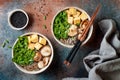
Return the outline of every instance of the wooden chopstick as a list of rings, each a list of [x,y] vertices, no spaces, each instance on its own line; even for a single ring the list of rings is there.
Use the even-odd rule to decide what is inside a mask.
[[[64,62],[64,65],[65,63],[68,67],[69,66],[73,59],[75,55],[78,50],[79,46],[83,43],[80,42],[80,40],[78,40],[74,47],[72,49]]]
[[[83,32],[82,36],[80,37],[75,45],[70,52],[68,56],[64,62],[65,65],[69,66],[71,63],[74,57],[80,46],[85,39],[88,31],[92,24],[94,20],[97,15],[98,11],[99,12],[101,5],[102,4],[99,4],[96,9],[91,18],[91,19],[87,25],[84,31]]]
[[[91,16],[91,20],[90,20],[82,34],[82,35],[79,40],[81,41],[85,40],[87,33],[92,24],[94,20],[97,15],[97,14],[99,11],[101,7],[101,4],[99,4],[96,9],[95,12],[94,11],[92,18]]]

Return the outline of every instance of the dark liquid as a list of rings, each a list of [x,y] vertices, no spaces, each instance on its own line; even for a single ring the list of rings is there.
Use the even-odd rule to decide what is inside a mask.
[[[25,26],[26,22],[27,22],[27,18],[25,14],[22,12],[18,11],[14,13],[13,13],[10,19],[12,25],[17,28],[23,28],[21,27]]]

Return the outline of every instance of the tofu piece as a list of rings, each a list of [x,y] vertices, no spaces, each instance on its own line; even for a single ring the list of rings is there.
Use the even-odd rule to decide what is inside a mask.
[[[38,35],[36,34],[31,35],[31,39],[30,37],[31,42],[38,42]]]
[[[74,17],[74,22],[75,26],[76,24],[80,24],[81,20],[80,21],[80,17],[76,17],[75,19]]]
[[[77,14],[77,10],[74,8],[69,8],[69,11],[71,15],[76,15]]]
[[[69,10],[64,11],[68,14],[69,14]]]
[[[36,45],[34,46],[36,50],[38,50],[43,46],[38,42],[34,44]]]
[[[71,17],[73,15],[71,15],[69,10],[67,10],[66,9],[67,17]]]
[[[76,18],[80,16],[80,12],[78,10],[76,15],[73,15],[74,18]]]
[[[73,17],[68,17],[68,23],[73,24]]]
[[[31,38],[32,37],[28,36],[28,43],[31,43]]]
[[[45,39],[41,37],[39,37],[39,43],[45,45],[46,45],[46,39]]]
[[[35,45],[34,43],[29,43],[28,45],[28,49],[29,49],[33,50]]]
[[[83,13],[79,16],[82,21],[86,20],[87,18],[88,20],[88,16],[84,13]]]
[[[69,13],[67,16],[68,17],[72,17]]]

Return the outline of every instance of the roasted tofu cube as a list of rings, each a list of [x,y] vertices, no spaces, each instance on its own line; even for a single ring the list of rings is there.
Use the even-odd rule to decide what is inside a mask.
[[[66,9],[67,17],[71,17],[73,15],[71,15],[69,10],[67,10]]]
[[[68,17],[68,23],[73,24],[73,17]]]
[[[34,44],[36,45],[34,46],[36,50],[38,50],[43,46],[38,42]]]
[[[68,14],[70,14],[69,10],[64,11]]]
[[[28,43],[31,43],[31,38],[32,37],[28,36]]]
[[[80,17],[76,17],[75,19],[74,17],[74,22],[75,26],[76,24],[80,24],[80,20],[81,22]]]
[[[28,45],[28,49],[29,49],[33,50],[35,45],[34,43],[29,43]]]
[[[68,14],[67,17],[72,17],[72,16]]]
[[[69,8],[69,11],[71,15],[76,15],[77,14],[77,10],[74,8]]]
[[[31,35],[31,39],[30,37],[31,42],[38,42],[38,35],[36,34]]]
[[[84,13],[83,13],[79,16],[82,21],[86,20],[87,18],[88,20],[88,16]]]
[[[76,18],[80,16],[80,12],[77,11],[77,14],[72,16],[74,17],[75,18]]]
[[[45,45],[46,45],[46,39],[45,39],[41,37],[39,39],[39,43]]]

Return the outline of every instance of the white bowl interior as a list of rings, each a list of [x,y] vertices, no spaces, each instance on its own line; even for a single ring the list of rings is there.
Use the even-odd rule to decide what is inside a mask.
[[[29,19],[28,15],[24,10],[20,9],[16,9],[12,11],[8,14],[8,23],[12,29],[17,30],[22,30],[23,29],[28,25]],[[14,12],[15,13],[16,12],[19,11],[25,14],[27,18],[27,22],[26,23],[23,27],[19,28],[14,27],[11,23],[10,19]]]
[[[15,66],[20,70],[25,73],[32,74],[37,74],[42,72],[46,70],[50,65],[53,59],[53,54],[54,54],[52,45],[50,41],[49,42],[48,38],[43,35],[39,33],[33,32],[28,32],[30,33],[26,33],[20,36],[30,35],[31,34],[36,34],[46,39],[48,43],[51,48],[52,52],[49,62],[50,63],[46,64],[48,65],[43,68],[37,71],[29,71],[23,68],[14,62]],[[14,47],[18,40],[19,39],[17,39],[14,44],[12,48],[12,59],[14,55],[13,50]]]
[[[65,47],[71,48],[75,45],[68,45],[61,42],[60,43],[60,39],[59,41],[54,34],[53,29],[53,27],[54,21],[56,17],[60,12],[70,8],[71,7],[67,7],[63,9],[57,12],[57,13],[54,17],[52,21],[51,28],[52,34],[55,40],[61,45]],[[83,46],[86,42],[87,44],[87,42],[90,38],[92,34],[93,30],[93,25],[92,25],[89,30],[87,37],[83,43],[82,44]],[[80,11],[85,13],[88,17],[89,21],[90,19],[90,17],[85,10],[82,9],[77,7],[72,7]]]

